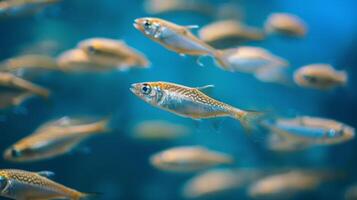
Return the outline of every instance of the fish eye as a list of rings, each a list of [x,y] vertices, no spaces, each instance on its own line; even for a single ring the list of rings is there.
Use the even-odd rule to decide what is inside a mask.
[[[10,151],[11,157],[16,158],[21,156],[21,155],[20,151],[16,150],[18,149],[12,148]]]
[[[91,44],[89,47],[88,45],[88,52],[92,54],[94,54],[96,50]]]
[[[6,187],[8,183],[8,179],[7,181],[6,177],[2,176],[0,176],[0,191],[3,191]]]
[[[151,86],[148,84],[144,83],[141,89],[141,92],[144,94],[150,94],[151,92]]]
[[[149,28],[151,26],[151,22],[149,20],[145,20],[144,25],[145,28]]]
[[[332,138],[337,137],[341,137],[342,135],[342,131],[337,131],[334,129],[329,129],[327,133],[328,137]]]
[[[317,83],[318,81],[318,79],[316,77],[308,75],[305,75],[304,78],[309,82],[313,83]]]

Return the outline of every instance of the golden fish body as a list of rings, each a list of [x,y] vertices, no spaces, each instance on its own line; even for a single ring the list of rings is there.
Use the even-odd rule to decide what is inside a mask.
[[[132,48],[127,45],[124,41],[104,38],[91,38],[80,42],[77,47],[87,53],[92,62],[105,65],[115,66],[119,68],[138,67],[142,67],[146,68],[150,64],[143,54]]]
[[[62,199],[67,199],[76,200],[85,199],[88,195],[67,187],[61,184],[55,182],[45,177],[46,172],[40,172],[38,173],[19,170],[11,169],[4,169],[0,171],[0,184],[1,196],[17,200],[29,200]]]
[[[57,68],[56,60],[49,56],[43,55],[39,55],[31,54],[33,55],[28,54],[30,55],[25,55],[12,58],[6,60],[0,64],[1,66],[1,70],[3,70],[11,72],[23,69],[35,69],[33,68],[39,69],[56,70]]]
[[[86,54],[83,50],[79,49],[70,49],[60,54],[57,58],[57,62],[60,69],[66,72],[71,72],[75,71],[76,72],[92,70],[97,71],[109,70],[113,67],[109,66],[105,66],[92,62],[88,54]]]
[[[108,121],[104,120],[92,123],[87,123],[81,122],[81,119],[76,119],[62,118],[59,120],[50,122],[42,126],[29,136],[24,138],[5,150],[4,157],[5,159],[16,162],[25,162],[41,160],[50,158],[64,154],[74,149],[82,141],[90,136],[108,131]]]
[[[265,29],[268,34],[273,33],[283,34],[284,35],[298,37],[302,37],[306,35],[307,31],[307,27],[303,20],[298,17],[298,16],[287,13],[274,13],[270,15],[269,15],[265,23]]]
[[[255,118],[259,116],[259,113],[245,111],[231,106],[216,100],[206,95],[197,88],[192,88],[172,83],[164,82],[147,82],[145,83],[137,83],[132,85],[131,90],[133,93],[146,102],[154,106],[173,113],[183,117],[188,117],[194,119],[200,119],[222,117],[231,117],[241,121],[243,125],[250,126],[250,124]],[[204,89],[205,87],[200,88]]]

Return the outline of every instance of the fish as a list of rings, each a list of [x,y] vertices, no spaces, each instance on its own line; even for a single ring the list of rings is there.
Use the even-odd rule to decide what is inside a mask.
[[[41,126],[30,135],[24,138],[7,148],[4,153],[3,156],[5,160],[13,162],[30,162],[53,158],[67,153],[73,150],[80,143],[84,140],[95,135],[109,132],[108,118],[100,121],[89,122],[84,118],[62,117],[62,118],[48,122]]]
[[[293,142],[303,143],[313,145],[331,145],[343,143],[352,140],[355,136],[355,132],[354,128],[343,123],[339,122],[335,120],[315,117],[305,116],[299,117],[286,119],[282,118],[275,120],[275,122],[268,122],[266,121],[262,122],[263,127],[266,127],[272,134],[276,134]]]
[[[36,70],[40,72],[46,70],[55,71],[59,70],[57,66],[57,63],[55,59],[50,56],[44,55],[29,54],[27,55],[21,55],[16,57],[10,58],[0,63],[0,71],[8,72],[18,74],[23,76],[23,73],[30,72]]]
[[[154,106],[180,116],[197,120],[202,119],[222,117],[230,117],[240,121],[243,126],[248,130],[252,130],[255,121],[261,117],[262,117],[263,113],[254,111],[246,111],[229,105],[214,99],[201,92],[208,88],[212,88],[212,85],[205,86],[196,88],[192,88],[173,83],[165,82],[143,82],[132,84],[130,90],[137,96],[144,101]]]
[[[249,187],[248,192],[249,197],[256,199],[257,198],[270,198],[274,199],[281,198],[286,199],[291,198],[295,195],[302,192],[311,191],[315,189],[320,186],[323,181],[334,176],[335,175],[327,175],[325,171],[310,170],[306,170],[294,169],[286,172],[282,172],[264,177],[254,183]]]
[[[230,191],[234,191],[242,188],[256,180],[262,176],[261,171],[254,169],[245,169],[220,168],[216,169],[210,169],[199,174],[188,180],[183,186],[181,192],[182,196],[187,199],[193,199],[209,197],[219,197],[230,192]]]
[[[0,89],[0,109],[5,109],[18,106],[20,105],[30,98],[34,96],[34,94],[30,92],[18,91],[4,91]]]
[[[77,48],[83,50],[89,57],[92,62],[105,65],[114,66],[120,69],[124,70],[131,67],[138,67],[147,68],[150,64],[146,57],[140,52],[133,48],[129,46],[122,40],[117,40],[105,38],[89,38],[91,39],[86,39],[78,43]]]
[[[4,1],[0,1],[0,18],[16,17],[19,16],[30,15],[35,14],[39,12],[45,8],[46,6],[60,2],[62,0],[2,0]]]
[[[259,41],[264,40],[265,36],[264,32],[256,28],[249,27],[240,22],[236,20],[229,19],[227,20],[222,20],[214,22],[203,27],[199,30],[198,34],[200,39],[216,48],[229,48],[234,47],[243,43],[247,41]]]
[[[307,149],[313,147],[313,145],[312,144],[308,142],[291,140],[288,138],[283,137],[277,134],[270,134],[268,137],[267,141],[266,139],[266,145],[267,149],[274,152],[283,153],[288,153],[306,150]]]
[[[194,172],[202,170],[219,165],[226,164],[230,164],[233,162],[233,158],[227,154],[211,150],[205,147],[201,146],[182,146],[170,148],[154,154],[149,159],[152,166],[156,168],[164,171],[180,173],[187,173]]]
[[[159,14],[175,12],[183,12],[181,11],[199,13],[205,15],[211,16],[215,11],[216,10],[214,6],[214,5],[208,3],[204,1],[198,0],[145,0],[143,6],[145,11],[150,14]]]
[[[23,91],[32,93],[40,96],[46,98],[48,98],[51,92],[47,89],[25,80],[10,73],[6,72],[0,72],[0,87],[5,88],[9,91]]]
[[[343,86],[347,84],[348,79],[347,72],[342,70],[340,71],[334,69],[331,65],[325,64],[310,64],[312,65],[307,65],[302,67],[298,69],[294,72],[294,80],[297,85],[303,87],[315,89],[326,90],[330,90],[338,86]]]
[[[69,73],[73,72],[90,71],[104,71],[111,70],[112,66],[99,65],[98,63],[93,63],[88,54],[83,51],[84,50],[78,49],[71,49],[61,53],[56,59],[58,66],[60,70]]]
[[[0,196],[5,197],[12,199],[19,200],[61,199],[79,200],[83,200],[88,199],[95,194],[83,193],[78,191],[51,180],[47,178],[55,174],[49,171],[33,172],[15,169],[0,169]]]
[[[306,24],[302,19],[295,15],[287,13],[273,13],[268,16],[265,22],[264,28],[267,34],[278,34],[293,37],[304,37],[307,33],[307,26]]]
[[[134,129],[133,130],[133,137],[136,139],[152,141],[172,140],[177,139],[183,137],[187,135],[191,132],[190,128],[187,127],[183,125],[178,124],[163,120],[146,120],[148,121],[143,121],[135,125]]]
[[[286,84],[289,82],[285,72],[287,67],[289,66],[289,62],[286,60],[273,54],[264,48],[248,46],[240,46],[240,47],[228,49],[224,50],[224,56],[232,71],[235,72],[240,72],[244,73],[253,74],[255,78],[263,82],[270,82]]]
[[[194,25],[190,26],[181,26],[165,20],[158,18],[143,17],[145,18],[141,18],[135,19],[133,26],[147,37],[163,46],[167,49],[180,54],[181,55],[189,55],[202,57],[203,56],[210,56],[214,58],[219,67],[225,70],[230,70],[230,69],[223,56],[222,51],[215,49],[201,40],[191,33],[190,29],[199,27]]]

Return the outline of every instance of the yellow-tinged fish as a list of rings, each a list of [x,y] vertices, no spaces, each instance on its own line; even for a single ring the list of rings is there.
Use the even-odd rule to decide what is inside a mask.
[[[34,14],[40,11],[46,6],[52,4],[57,3],[61,0],[2,0],[4,1],[0,1],[0,17],[12,17],[30,14]]]
[[[147,68],[150,64],[146,57],[141,53],[135,49],[129,46],[122,40],[117,40],[105,38],[90,38],[92,39],[87,39],[80,42],[77,47],[82,50],[89,55],[90,60],[95,63],[102,65],[107,65],[115,67],[119,69],[124,69],[132,67],[138,67]]]
[[[92,196],[91,194],[83,193],[65,186],[47,178],[53,175],[53,172],[46,171],[36,172],[32,172],[20,170],[12,169],[0,169],[0,196],[5,197],[12,199],[19,200],[43,200],[58,199],[81,200],[88,199]]]
[[[154,141],[169,140],[173,140],[178,138],[183,137],[190,133],[191,131],[189,128],[183,125],[178,124],[167,121],[161,120],[148,120],[138,123],[134,128],[133,133],[133,137],[137,139]]]
[[[172,172],[177,172],[182,173],[189,172],[193,172],[201,170],[215,166],[225,164],[230,164],[233,162],[233,158],[230,155],[223,153],[211,150],[201,146],[184,146],[182,147],[177,147],[171,148],[155,154],[150,157],[150,163],[155,167],[161,170]]]
[[[111,70],[113,66],[107,66],[92,62],[89,55],[82,50],[80,49],[71,49],[64,52],[57,57],[57,62],[60,69],[66,72],[71,72],[76,71],[74,72],[86,71],[90,70],[91,71],[98,71]]]
[[[164,82],[144,82],[140,83],[132,84],[131,91],[140,98],[146,102],[154,106],[173,113],[183,117],[186,117],[194,119],[200,119],[222,117],[230,117],[239,120],[245,128],[252,128],[253,121],[260,117],[262,113],[242,110],[216,100],[208,96],[201,91],[212,86],[212,85],[205,86],[197,88],[192,88],[172,83]]]
[[[89,122],[82,118],[74,118],[64,117],[58,120],[51,121],[38,128],[34,133],[22,139],[4,151],[4,159],[15,162],[25,162],[34,161],[52,158],[69,152],[75,148],[79,143],[88,138],[95,135],[104,133],[109,131],[107,119],[95,122]]]
[[[56,60],[50,56],[44,55],[28,54],[30,55],[24,55],[16,57],[10,58],[0,63],[0,70],[2,71],[15,72],[19,70],[34,69],[56,70],[58,70]]]
[[[139,18],[135,20],[134,27],[140,31],[149,38],[162,45],[166,48],[170,50],[178,53],[182,55],[205,56],[212,56],[217,62],[220,67],[226,70],[230,70],[230,69],[223,56],[222,51],[215,49],[201,40],[191,33],[190,29],[198,27],[196,26],[181,26],[168,21],[162,19],[156,18],[144,17],[146,18]]]
[[[312,65],[307,65],[300,68],[295,71],[294,75],[294,79],[296,84],[303,87],[310,88],[325,90],[332,89],[338,86],[342,86],[347,84],[348,77],[346,71],[339,71],[334,69],[331,65],[325,64],[310,64]]]
[[[215,197],[219,195],[223,195],[228,192],[236,190],[244,187],[252,182],[256,180],[261,176],[261,172],[259,170],[251,169],[232,169],[224,168],[222,169],[212,169],[199,174],[188,180],[184,185],[182,189],[182,196],[186,198],[191,199],[210,197]]]
[[[266,139],[266,146],[269,150],[280,153],[287,153],[304,150],[313,146],[312,144],[307,142],[301,141],[292,140],[288,138],[283,137],[278,134],[270,134],[268,137],[267,141]]]
[[[146,0],[144,3],[144,10],[150,14],[160,14],[170,12],[181,11],[185,11],[201,13],[205,15],[211,15],[215,12],[215,8],[214,5],[213,5],[201,0]]]
[[[307,27],[303,20],[298,17],[298,16],[287,13],[274,13],[270,15],[269,15],[265,23],[265,29],[268,34],[275,33],[276,33],[289,36],[298,37],[302,37],[306,35],[307,31]]]
[[[235,20],[232,20],[223,20],[212,23],[201,28],[198,33],[199,38],[215,47],[220,48],[227,48],[234,47],[246,41],[258,41],[263,40],[265,36],[263,31],[256,28],[249,27]]]
[[[0,87],[3,87],[12,90],[23,91],[32,93],[46,98],[48,97],[50,93],[49,90],[48,90],[23,79],[16,76],[10,73],[4,72],[0,72]]]

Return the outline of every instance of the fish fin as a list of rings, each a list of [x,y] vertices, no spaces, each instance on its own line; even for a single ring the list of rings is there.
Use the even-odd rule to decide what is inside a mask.
[[[346,85],[348,81],[348,76],[346,71],[340,71],[342,72],[338,72],[338,80],[344,85]]]
[[[198,29],[199,27],[199,25],[186,25],[188,26],[183,26],[186,28],[190,30],[193,29]]]
[[[88,200],[97,199],[99,196],[104,195],[102,193],[92,192],[88,193],[81,193],[79,197],[73,199],[76,200]]]
[[[197,87],[196,88],[196,89],[206,94],[211,94],[214,88],[214,85],[203,85],[205,86]]]
[[[248,133],[252,132],[253,128],[254,130],[256,126],[256,122],[260,119],[265,115],[265,113],[257,111],[247,111],[234,108],[232,112],[232,117],[240,121],[243,127]]]
[[[227,71],[233,71],[227,59],[226,58],[224,51],[220,50],[213,50],[215,51],[211,54],[215,60],[218,66],[223,69]]]
[[[186,57],[186,54],[182,53],[180,53],[178,54],[182,57]]]
[[[56,175],[55,174],[55,173],[51,171],[39,171],[41,172],[37,172],[37,174],[43,177],[50,178]]]

